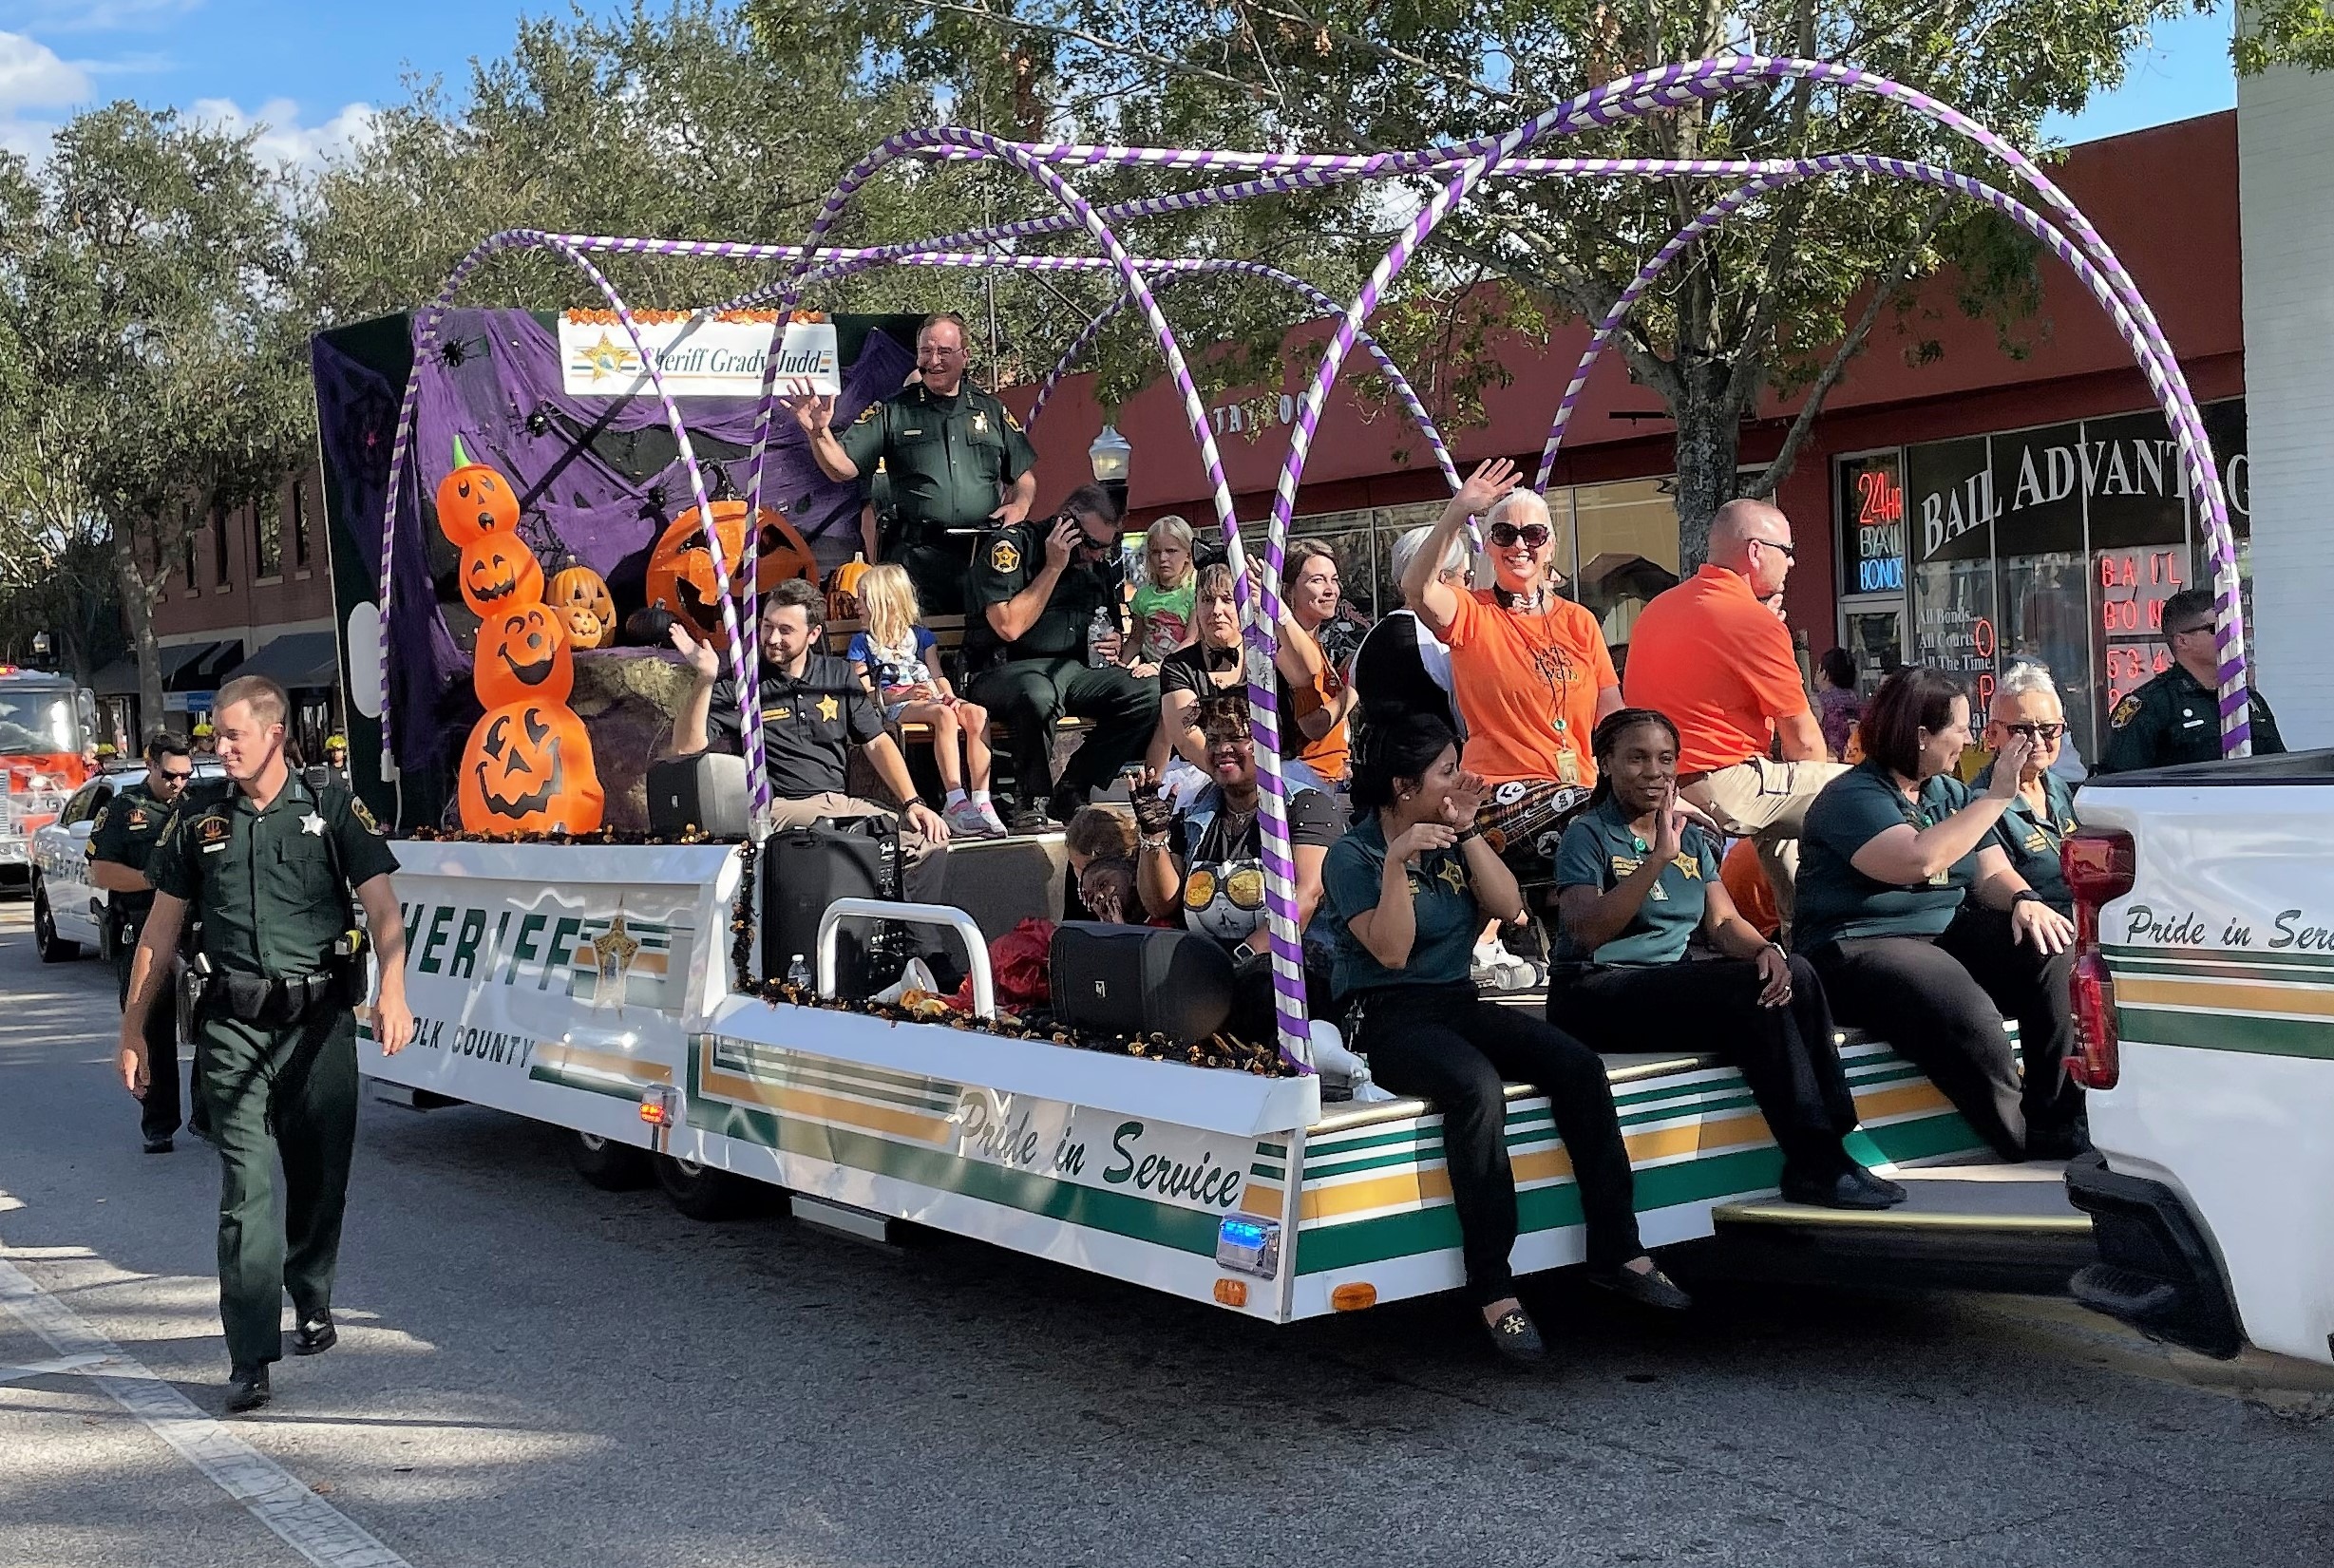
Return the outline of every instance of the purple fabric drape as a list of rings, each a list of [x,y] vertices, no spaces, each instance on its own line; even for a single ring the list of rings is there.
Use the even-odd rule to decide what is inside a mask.
[[[571,557],[607,578],[622,614],[638,607],[648,554],[665,525],[691,503],[686,471],[674,453],[663,406],[655,397],[575,398],[564,394],[557,331],[524,311],[450,310],[432,353],[419,361],[414,461],[397,503],[394,537],[396,589],[384,638],[401,765],[410,769],[443,765],[462,742],[461,711],[470,709],[466,640],[475,629],[451,582],[452,551],[437,531],[427,499],[451,466],[456,434],[469,458],[503,473],[522,499],[521,534],[552,572]],[[325,457],[338,472],[356,540],[377,582],[380,509],[399,388],[318,340],[313,350]],[[860,485],[828,482],[813,463],[801,433],[780,411],[766,460],[764,500],[787,514],[828,571],[859,549]],[[679,406],[712,493],[742,498],[758,403],[752,398],[690,398]],[[839,426],[904,385],[914,353],[879,331],[870,331],[845,375],[835,416]],[[637,443],[642,459],[627,465],[628,448]]]

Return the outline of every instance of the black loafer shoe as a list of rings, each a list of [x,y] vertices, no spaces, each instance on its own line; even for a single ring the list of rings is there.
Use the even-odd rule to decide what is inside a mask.
[[[229,1413],[243,1413],[261,1407],[269,1403],[272,1397],[267,1366],[235,1367],[231,1371],[225,1408]]]
[[[1855,1165],[1831,1177],[1812,1179],[1795,1177],[1787,1173],[1781,1184],[1782,1195],[1788,1201],[1834,1209],[1870,1211],[1891,1208],[1905,1201],[1907,1195],[1903,1187]]]
[[[1043,808],[1033,806],[1019,806],[1013,810],[1006,819],[1008,833],[1016,836],[1042,835],[1055,830],[1057,825]]]
[[[1485,1323],[1486,1331],[1494,1348],[1503,1358],[1518,1365],[1538,1363],[1546,1358],[1545,1344],[1530,1317],[1519,1307]]]
[[[304,1356],[320,1353],[333,1347],[337,1340],[336,1329],[330,1313],[326,1312],[311,1317],[303,1317],[296,1324],[292,1337],[294,1353]]]
[[[173,1152],[175,1146],[173,1137],[165,1136],[145,1138],[142,1150],[149,1155],[168,1154]]]
[[[1691,1297],[1657,1266],[1641,1273],[1623,1267],[1603,1274],[1592,1275],[1591,1279],[1597,1285],[1641,1305],[1664,1311],[1686,1311],[1692,1306]]]

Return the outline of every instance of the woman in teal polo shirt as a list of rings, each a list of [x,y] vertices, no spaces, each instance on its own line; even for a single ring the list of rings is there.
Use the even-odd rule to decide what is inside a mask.
[[[1676,801],[1679,733],[1668,717],[1651,708],[1622,708],[1602,720],[1591,737],[1599,782],[1585,808],[1567,825],[1555,861],[1560,927],[1547,1004],[1548,1020],[1602,1051],[1716,1052],[1737,1067],[1783,1153],[1780,1190],[1792,1200],[1847,1209],[1883,1209],[1904,1201],[1905,1190],[1856,1164],[1842,1143],[1857,1121],[1821,981],[1805,958],[1789,957],[1738,915],[1721,881],[1715,837],[1686,819]],[[1688,941],[1699,930],[1718,956],[1687,961]]]
[[[1951,771],[1970,740],[1968,701],[1959,682],[1939,671],[1908,666],[1883,682],[1862,724],[1865,761],[1825,787],[1806,816],[1793,938],[1796,950],[1812,961],[1839,1019],[1880,1035],[1919,1067],[2004,1159],[2064,1158],[2086,1146],[2079,1092],[2063,1072],[2073,1035],[2069,989],[2074,927],[2014,870],[1994,834],[2034,747],[2022,735],[2006,735],[1986,792],[1975,795]],[[2018,1019],[2024,1074],[2003,1032],[2004,1015]]]
[[[2066,836],[2077,828],[2072,787],[2055,770],[2067,728],[2061,698],[2046,667],[2026,661],[2006,671],[1991,701],[1984,742],[1997,755],[2012,735],[2030,741],[2032,748],[2019,775],[2019,791],[2009,798],[1994,834],[2013,868],[2051,906],[2071,919],[2074,914],[2073,896],[2063,878],[2059,851]],[[1997,766],[1991,762],[1972,784],[1981,792],[1989,788]]]
[[[1376,1082],[1392,1092],[1426,1098],[1443,1117],[1442,1140],[1471,1291],[1496,1349],[1512,1360],[1537,1360],[1545,1351],[1540,1336],[1514,1293],[1510,1258],[1518,1232],[1517,1200],[1507,1146],[1505,1080],[1528,1082],[1547,1093],[1577,1182],[1593,1279],[1642,1304],[1679,1310],[1690,1302],[1644,1252],[1637,1228],[1630,1164],[1603,1065],[1587,1048],[1538,1018],[1480,997],[1471,980],[1471,954],[1487,908],[1504,919],[1520,918],[1526,906],[1514,877],[1473,824],[1486,786],[1460,769],[1455,738],[1439,718],[1413,713],[1372,729],[1351,776],[1356,822],[1324,858],[1323,900],[1315,918],[1334,935],[1333,988],[1343,1011],[1346,1044],[1368,1059]]]

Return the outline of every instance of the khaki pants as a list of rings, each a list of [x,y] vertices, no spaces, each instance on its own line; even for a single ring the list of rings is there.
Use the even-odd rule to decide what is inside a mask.
[[[793,799],[774,799],[771,803],[772,827],[784,829],[809,825],[819,821],[879,818],[889,823],[899,821],[900,813],[870,800],[832,791]],[[912,826],[900,825],[900,850],[904,861],[901,889],[908,902],[939,902],[945,867],[945,846],[937,845]]]
[[[1808,806],[1827,784],[1848,770],[1846,765],[1823,761],[1781,763],[1756,757],[1728,767],[1715,770],[1679,792],[1703,809],[1724,833],[1752,839],[1774,891],[1787,937],[1793,910],[1800,838]]]

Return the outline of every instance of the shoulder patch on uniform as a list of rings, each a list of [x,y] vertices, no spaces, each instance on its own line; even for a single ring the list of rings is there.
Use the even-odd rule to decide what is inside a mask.
[[[2116,706],[2111,714],[2111,727],[2118,729],[2125,727],[2139,714],[2143,706],[2139,697],[2135,692],[2125,696]]]
[[[992,543],[988,553],[988,563],[993,572],[1011,573],[1016,571],[1022,560],[1021,551],[1011,538],[1000,537]]]
[[[91,831],[92,838],[104,829],[111,810],[110,804],[100,808],[92,819]]]
[[[380,824],[362,799],[351,796],[351,813],[363,828],[376,836],[387,836]]]
[[[1012,429],[1017,432],[1024,432],[1024,427],[1008,406],[1002,410],[1002,416],[1005,424]]]

